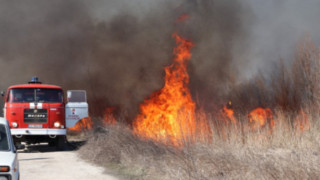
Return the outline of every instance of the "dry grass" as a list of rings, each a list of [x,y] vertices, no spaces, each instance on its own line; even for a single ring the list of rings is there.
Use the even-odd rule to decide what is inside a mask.
[[[141,139],[132,134],[131,129],[124,125],[109,126],[105,128],[99,128],[90,134],[89,141],[78,151],[81,157],[117,172],[126,179],[204,179],[319,179],[320,175],[320,93],[320,50],[315,48],[312,42],[308,39],[299,44],[293,65],[288,68],[282,62],[271,78],[273,82],[269,82],[263,77],[258,77],[255,81],[243,86],[231,87],[229,99],[233,101],[235,111],[246,115],[238,116],[236,125],[225,124],[217,117],[208,115],[212,135],[205,137],[197,137],[201,139],[211,138],[205,143],[192,143],[185,141],[183,148],[177,148],[146,140]],[[259,106],[271,108],[274,115],[275,127],[268,126],[253,130],[249,123],[247,113]],[[297,117],[302,110],[307,116],[309,124],[303,124],[303,129],[297,121]]]
[[[239,127],[230,127],[228,134],[222,137],[220,133],[213,126],[212,144],[194,144],[186,143],[184,148],[176,148],[146,140],[142,140],[133,135],[129,128],[118,126],[112,126],[100,129],[93,133],[86,145],[81,148],[79,152],[81,157],[85,159],[110,169],[116,170],[116,172],[126,179],[318,179],[320,175],[320,139],[319,124],[312,124],[311,129],[302,133],[300,130],[296,130],[288,125],[283,117],[279,117],[278,124],[271,134],[269,130],[263,130],[243,133]]]

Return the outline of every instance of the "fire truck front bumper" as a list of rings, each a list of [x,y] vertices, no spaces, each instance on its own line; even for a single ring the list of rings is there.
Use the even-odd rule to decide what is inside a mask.
[[[16,136],[25,135],[66,135],[66,129],[34,129],[25,128],[21,129],[11,129],[11,134]]]

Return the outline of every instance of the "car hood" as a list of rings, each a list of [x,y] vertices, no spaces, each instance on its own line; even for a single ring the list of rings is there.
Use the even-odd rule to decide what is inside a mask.
[[[0,165],[4,166],[2,165],[12,166],[14,163],[16,157],[16,153],[14,153],[10,151],[0,151]]]

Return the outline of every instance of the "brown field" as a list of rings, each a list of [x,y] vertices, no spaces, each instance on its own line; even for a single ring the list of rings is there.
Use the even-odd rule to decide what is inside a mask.
[[[318,179],[320,175],[320,140],[319,123],[313,123],[318,121],[312,121],[312,125],[310,129],[302,132],[300,129],[290,128],[284,123],[286,119],[281,119],[271,134],[269,130],[252,131],[244,134],[235,127],[230,127],[227,135],[221,136],[221,131],[212,126],[211,127],[213,131],[211,143],[191,143],[185,142],[183,148],[179,147],[178,148],[141,139],[132,134],[131,130],[122,126],[111,126],[97,130],[91,134],[87,143],[80,149],[79,153],[81,157],[87,160],[116,171],[122,177],[126,179]]]

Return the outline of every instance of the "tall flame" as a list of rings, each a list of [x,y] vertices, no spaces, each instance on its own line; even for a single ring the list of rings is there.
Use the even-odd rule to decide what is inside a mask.
[[[165,68],[165,84],[162,89],[153,93],[148,100],[147,98],[141,106],[140,104],[140,109],[141,113],[137,116],[133,124],[134,132],[141,136],[162,142],[169,142],[176,146],[180,146],[183,140],[189,139],[194,136],[195,128],[195,104],[191,97],[190,92],[188,88],[189,78],[187,71],[187,63],[191,56],[190,50],[194,45],[192,42],[174,33],[173,36],[175,38],[177,46],[173,49],[174,57],[173,63]]]

